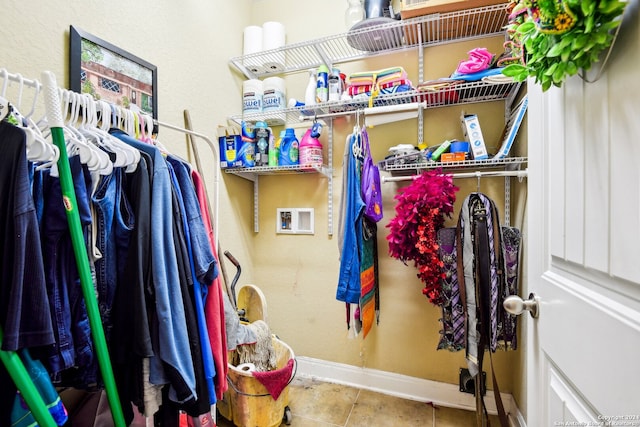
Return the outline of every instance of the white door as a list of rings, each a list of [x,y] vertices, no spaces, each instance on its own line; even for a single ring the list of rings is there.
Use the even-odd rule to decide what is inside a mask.
[[[528,427],[578,425],[640,426],[640,38],[638,2],[632,0],[627,7],[625,21],[603,76],[594,83],[587,83],[578,77],[572,78],[560,89],[552,89],[543,94],[537,85],[529,84],[528,140],[529,154],[528,245],[528,292],[534,292],[539,298],[539,317],[535,320],[526,314],[527,388],[526,418]]]

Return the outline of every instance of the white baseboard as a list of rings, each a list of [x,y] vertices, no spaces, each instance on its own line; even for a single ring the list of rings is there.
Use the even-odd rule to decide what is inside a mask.
[[[377,370],[332,362],[297,355],[297,376],[311,378],[327,382],[346,385],[368,390],[406,399],[424,402],[430,402],[437,406],[441,406],[475,411],[475,399],[473,395],[460,392],[457,385],[428,380]],[[527,427],[524,418],[517,407],[512,395],[508,393],[501,393],[502,401],[509,418],[512,427]],[[493,390],[487,390],[485,401],[489,414],[497,414]]]

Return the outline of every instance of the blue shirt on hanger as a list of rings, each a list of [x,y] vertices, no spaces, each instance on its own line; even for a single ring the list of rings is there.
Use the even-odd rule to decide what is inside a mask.
[[[182,299],[179,283],[176,253],[171,224],[173,223],[171,181],[166,162],[160,150],[149,144],[142,143],[118,129],[112,129],[111,133],[127,144],[150,155],[153,161],[151,209],[151,260],[157,316],[159,321],[157,354],[150,358],[150,383],[159,385],[171,383],[172,389],[169,397],[180,403],[196,397],[194,367],[188,339],[184,307],[181,303]],[[175,372],[165,372],[170,369]]]

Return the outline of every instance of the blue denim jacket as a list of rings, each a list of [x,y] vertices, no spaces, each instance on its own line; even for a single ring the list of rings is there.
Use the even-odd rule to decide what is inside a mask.
[[[75,366],[86,370],[92,366],[94,356],[90,328],[71,239],[66,212],[63,202],[59,179],[43,173],[42,180],[34,179],[34,197],[40,197],[44,200],[42,223],[42,249],[49,300],[52,312],[52,318],[56,335],[56,344],[49,349],[47,363],[53,380],[57,382],[61,379],[60,375],[63,371]],[[87,188],[82,165],[78,156],[72,156],[69,160],[76,196],[78,212],[86,239],[87,227],[91,220]],[[92,383],[96,378],[85,378],[85,383]]]
[[[126,259],[126,251],[134,224],[134,217],[132,209],[123,191],[122,183],[124,171],[119,167],[113,169],[112,173],[101,178],[97,188],[92,197],[94,212],[95,243],[102,256],[94,261],[96,273],[96,283],[98,294],[98,303],[106,338],[109,339],[112,326],[111,311],[117,284],[122,275]]]

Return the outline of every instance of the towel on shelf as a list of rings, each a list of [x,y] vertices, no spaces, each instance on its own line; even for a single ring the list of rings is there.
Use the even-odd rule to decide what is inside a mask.
[[[353,97],[362,94],[368,94],[372,91],[373,87],[373,85],[359,85],[353,86],[349,85],[347,89],[348,94]]]
[[[481,79],[483,82],[492,83],[510,83],[514,82],[514,81],[513,77],[504,75],[504,74],[499,73],[501,74],[497,74],[486,76]]]
[[[382,90],[382,89],[386,89],[404,85],[408,86],[412,86],[412,82],[409,79],[405,78],[397,78],[395,79],[389,79],[382,81],[378,81],[377,83],[377,87]]]
[[[285,367],[276,370],[260,372],[258,371],[252,371],[252,375],[266,388],[274,400],[277,400],[281,393],[290,382],[294,365],[294,359],[289,359]]]
[[[453,79],[462,80],[469,82],[470,81],[477,81],[481,80],[486,77],[495,76],[501,74],[504,67],[495,67],[497,68],[492,68],[479,72],[466,74],[457,72],[458,71],[454,71],[450,77]]]

